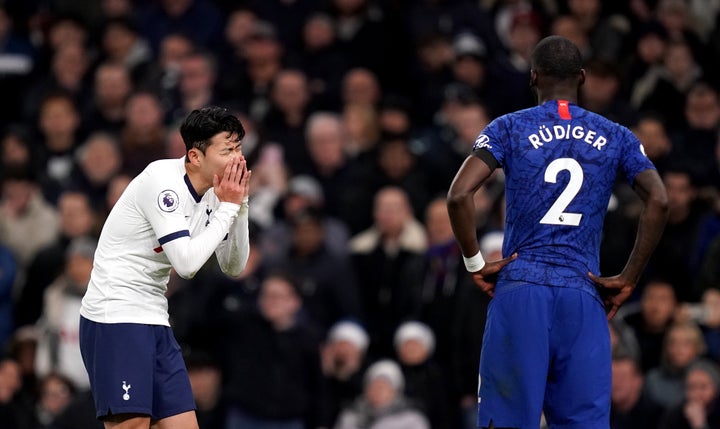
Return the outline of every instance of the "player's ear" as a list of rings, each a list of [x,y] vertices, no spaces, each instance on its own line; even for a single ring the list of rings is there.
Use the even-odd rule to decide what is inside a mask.
[[[538,76],[537,72],[533,69],[531,69],[530,72],[530,80],[529,85],[531,88],[537,86],[537,82]]]
[[[195,165],[199,165],[201,154],[200,150],[196,148],[192,148],[188,151],[187,156],[188,160],[191,164]]]
[[[580,72],[578,80],[578,86],[582,86],[584,84],[586,76],[586,73],[584,69],[581,69]]]

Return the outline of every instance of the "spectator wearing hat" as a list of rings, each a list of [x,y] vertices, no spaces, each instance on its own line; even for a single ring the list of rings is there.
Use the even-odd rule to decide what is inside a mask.
[[[434,358],[435,344],[435,334],[427,324],[417,321],[412,320],[402,323],[395,332],[394,341],[395,352],[405,380],[405,395],[428,419],[432,428],[437,429],[454,427],[450,412],[453,402],[449,394],[448,378],[446,373]]]
[[[339,414],[342,409],[351,405],[354,399],[362,393],[363,385],[362,378],[368,366],[366,356],[369,339],[367,332],[363,326],[357,321],[347,319],[336,322],[329,331],[321,350],[322,368],[328,394],[326,395],[327,402],[323,409],[326,414],[326,422],[329,428],[336,421]]]
[[[470,32],[462,32],[453,39],[454,60],[452,64],[452,69],[454,80],[466,85],[473,90],[480,100],[487,98],[487,67],[489,58],[485,43],[481,38]]]
[[[401,369],[395,361],[388,359],[384,359],[376,362],[368,368],[364,376],[364,392],[353,404],[342,411],[335,426],[335,429],[429,429],[430,425],[425,415],[409,403],[404,394],[404,379]]]

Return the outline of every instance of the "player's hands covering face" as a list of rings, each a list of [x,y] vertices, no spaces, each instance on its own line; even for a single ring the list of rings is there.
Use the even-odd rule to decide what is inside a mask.
[[[215,175],[213,179],[213,188],[220,201],[241,204],[245,198],[249,196],[249,187],[251,172],[247,168],[247,164],[244,156],[240,155],[232,158],[227,164],[221,178]]]

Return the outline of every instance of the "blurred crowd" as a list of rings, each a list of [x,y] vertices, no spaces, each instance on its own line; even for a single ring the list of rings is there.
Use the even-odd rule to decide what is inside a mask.
[[[720,428],[720,24],[720,0],[102,0],[4,0],[0,5],[0,287],[0,427],[19,429],[74,429],[99,427],[78,347],[78,308],[89,277],[96,241],[106,215],[131,179],[155,159],[183,156],[185,150],[177,125],[193,109],[216,104],[236,112],[247,132],[241,147],[253,173],[250,202],[251,252],[245,272],[238,278],[224,277],[213,260],[190,281],[173,276],[167,292],[172,326],[185,354],[202,429],[229,429],[298,422],[293,428],[475,428],[478,361],[488,299],[473,285],[454,241],[445,205],[445,192],[481,130],[496,116],[535,104],[528,85],[530,49],[544,36],[557,33],[575,41],[585,58],[586,79],[578,104],[632,129],[657,167],[667,187],[670,211],[667,229],[634,296],[610,324],[614,342],[612,428]],[[621,177],[608,207],[601,251],[602,274],[618,274],[632,248],[641,204]],[[476,195],[478,237],[485,260],[501,257],[504,199],[503,174],[499,170]]]

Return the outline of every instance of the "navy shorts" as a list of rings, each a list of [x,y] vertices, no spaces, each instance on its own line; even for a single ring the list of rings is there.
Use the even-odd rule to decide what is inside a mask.
[[[127,413],[148,415],[154,421],[196,409],[187,371],[180,348],[170,328],[166,326],[128,323],[109,324],[97,323],[81,317],[80,324],[80,346],[83,360],[88,373],[97,411],[96,416],[101,419],[106,416]]]
[[[605,310],[600,302],[588,292],[579,289],[547,287],[535,285],[521,285],[497,292],[490,303],[481,354],[478,403],[478,427],[489,427],[491,420],[497,428],[538,429],[543,411],[550,428],[577,429],[607,429],[609,425],[611,379],[611,354],[609,333]]]

